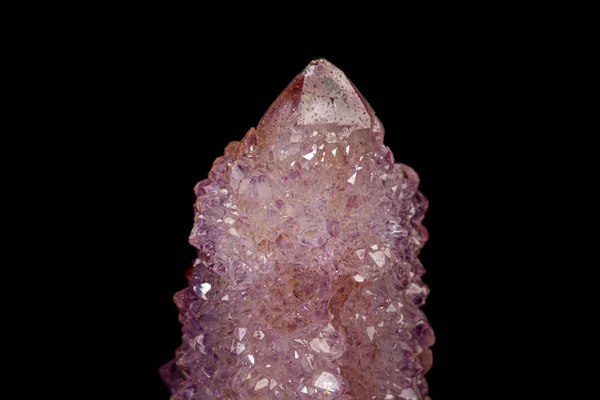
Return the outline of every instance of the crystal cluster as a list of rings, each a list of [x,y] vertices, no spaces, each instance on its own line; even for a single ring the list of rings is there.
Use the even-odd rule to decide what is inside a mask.
[[[394,161],[393,153],[383,144],[384,128],[365,99],[340,70],[324,59],[313,61],[295,78],[264,115],[256,129],[251,129],[240,142],[229,143],[223,156],[216,159],[207,179],[196,184],[195,221],[189,240],[198,250],[198,257],[186,275],[190,286],[174,295],[183,327],[183,339],[174,360],[162,367],[160,372],[172,391],[172,400],[229,399],[371,399],[427,399],[427,384],[423,376],[432,365],[433,332],[420,307],[429,292],[421,277],[425,271],[417,257],[429,234],[421,224],[428,202],[417,188],[419,181],[414,169]]]

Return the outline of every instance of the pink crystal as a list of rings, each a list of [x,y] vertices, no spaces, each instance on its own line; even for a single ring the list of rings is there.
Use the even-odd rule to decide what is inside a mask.
[[[242,141],[229,143],[223,157],[216,159],[207,179],[196,184],[195,222],[189,240],[198,250],[198,257],[187,275],[189,287],[174,295],[183,327],[183,338],[174,360],[160,369],[173,394],[172,400],[221,399],[427,399],[427,384],[424,377],[432,362],[433,331],[419,307],[423,304],[429,290],[421,280],[424,270],[417,257],[429,234],[421,224],[428,202],[417,189],[419,181],[414,169],[395,162],[391,150],[383,144],[384,128],[367,102],[340,69],[323,59],[311,62],[280,95],[254,129],[250,129]]]

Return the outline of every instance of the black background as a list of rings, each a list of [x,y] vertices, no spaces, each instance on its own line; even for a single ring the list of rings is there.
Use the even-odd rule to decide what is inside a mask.
[[[84,72],[80,89],[83,104],[78,107],[94,140],[82,142],[79,156],[89,167],[85,194],[72,201],[94,212],[93,224],[86,222],[86,231],[98,229],[98,238],[88,240],[83,262],[92,258],[100,265],[92,273],[101,287],[91,303],[100,319],[89,328],[102,333],[97,357],[103,373],[94,379],[110,392],[117,387],[123,398],[168,399],[168,391],[159,378],[158,368],[172,358],[182,336],[172,295],[186,285],[183,275],[196,255],[187,240],[193,221],[194,184],[205,178],[214,159],[221,155],[228,141],[241,139],[295,75],[314,58],[324,57],[344,71],[374,108],[386,130],[385,143],[393,150],[396,161],[411,165],[421,177],[421,189],[431,203],[424,222],[431,236],[421,255],[431,293],[424,309],[435,331],[434,364],[427,377],[433,399],[492,398],[488,390],[498,378],[500,354],[507,338],[500,339],[506,326],[501,316],[506,311],[488,299],[503,271],[502,244],[500,203],[506,198],[505,185],[497,185],[498,179],[516,186],[518,182],[506,166],[519,155],[519,146],[513,146],[521,132],[513,130],[515,115],[523,112],[522,102],[506,101],[514,87],[513,57],[502,60],[497,56],[502,47],[492,42],[457,43],[441,38],[412,45],[400,36],[387,37],[384,49],[359,43],[343,48],[334,44],[283,48],[273,43],[250,44],[179,41],[177,35],[149,37],[132,34],[98,54],[93,52],[77,62]],[[510,395],[512,388],[494,390],[496,395]],[[69,174],[77,175],[76,168],[69,166]],[[528,91],[521,89],[521,99]]]

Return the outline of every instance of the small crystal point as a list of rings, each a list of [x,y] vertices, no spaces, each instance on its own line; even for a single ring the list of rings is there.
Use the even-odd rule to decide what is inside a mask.
[[[384,129],[371,107],[342,71],[322,58],[312,61],[277,98],[254,129],[250,129],[240,142],[232,142],[214,163],[208,178],[196,184],[195,219],[189,242],[198,249],[198,257],[187,275],[189,287],[174,295],[183,325],[183,339],[174,360],[160,369],[173,394],[171,400],[234,399],[427,399],[427,384],[423,376],[432,365],[430,347],[434,341],[433,331],[420,308],[429,291],[421,279],[424,269],[416,257],[429,236],[421,224],[428,202],[418,190],[419,178],[412,168],[395,162],[392,153],[383,143]]]

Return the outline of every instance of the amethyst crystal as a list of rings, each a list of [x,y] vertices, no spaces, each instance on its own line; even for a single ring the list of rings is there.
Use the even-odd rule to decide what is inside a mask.
[[[429,234],[421,224],[428,202],[418,190],[418,175],[408,166],[394,162],[393,153],[383,144],[384,128],[367,102],[341,71],[324,59],[311,62],[274,102],[256,128],[249,131],[241,141],[228,144],[224,155],[215,161],[207,179],[196,184],[195,222],[189,240],[198,250],[198,256],[187,275],[189,286],[174,296],[183,326],[183,339],[174,359],[160,370],[172,393],[172,400],[229,399],[406,399],[427,399],[427,386],[424,376],[433,363],[429,348],[435,339],[428,321],[420,309],[429,291],[421,280],[424,270],[417,257]]]

